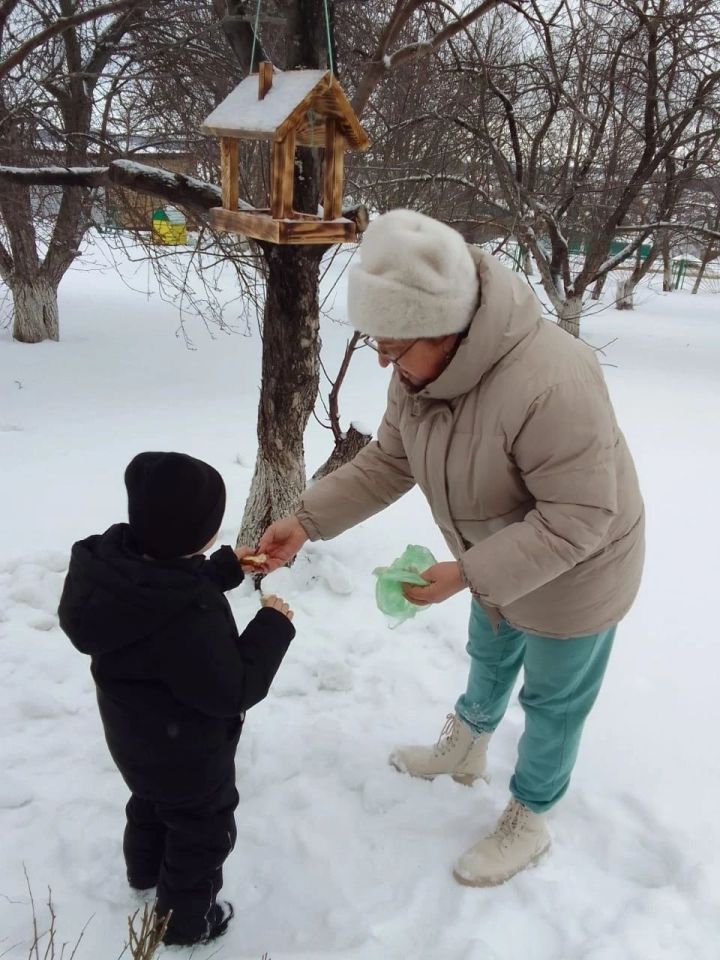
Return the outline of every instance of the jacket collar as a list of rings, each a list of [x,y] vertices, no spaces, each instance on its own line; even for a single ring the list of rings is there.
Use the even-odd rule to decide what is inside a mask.
[[[476,247],[470,246],[470,251],[476,263],[480,284],[480,305],[473,317],[468,332],[448,366],[439,377],[420,391],[416,396],[437,400],[448,400],[469,393],[495,365],[526,337],[537,329],[541,315],[541,306],[531,287],[520,274],[513,273],[492,256]]]

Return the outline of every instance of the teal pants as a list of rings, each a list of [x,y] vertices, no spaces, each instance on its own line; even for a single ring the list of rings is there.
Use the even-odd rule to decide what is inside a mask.
[[[598,634],[561,640],[523,632],[502,621],[496,632],[479,604],[473,601],[467,649],[471,660],[467,689],[457,702],[456,711],[460,718],[478,733],[494,731],[504,716],[519,669],[524,666],[524,682],[518,696],[525,714],[525,730],[519,742],[516,768],[510,784],[511,793],[529,809],[541,813],[551,808],[566,792],[577,756],[583,725],[598,695],[613,643],[616,627]]]

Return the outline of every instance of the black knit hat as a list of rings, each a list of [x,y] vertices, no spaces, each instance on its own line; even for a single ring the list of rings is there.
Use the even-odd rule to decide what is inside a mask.
[[[192,554],[203,549],[219,530],[225,510],[226,492],[223,478],[213,467],[202,461],[184,454],[157,452],[144,452],[136,456],[126,468],[125,483],[128,494],[129,525],[135,540],[145,553],[157,559],[173,559]]]

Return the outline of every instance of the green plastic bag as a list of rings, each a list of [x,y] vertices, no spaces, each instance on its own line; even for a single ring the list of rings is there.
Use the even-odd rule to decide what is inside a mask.
[[[377,578],[376,587],[376,603],[381,612],[395,619],[397,625],[413,617],[426,608],[412,603],[405,598],[402,589],[402,584],[423,586],[428,584],[419,574],[436,563],[436,559],[427,548],[416,545],[408,545],[402,555],[389,566],[376,568],[373,572]]]

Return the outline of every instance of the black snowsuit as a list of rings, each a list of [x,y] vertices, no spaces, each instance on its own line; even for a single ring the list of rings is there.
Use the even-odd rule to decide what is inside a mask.
[[[108,748],[132,794],[128,804],[124,846],[129,882],[138,889],[158,885],[158,913],[173,909],[170,933],[192,941],[206,934],[207,918],[222,883],[222,865],[235,843],[234,811],[237,804],[234,758],[246,710],[264,698],[296,631],[288,619],[273,609],[262,609],[240,636],[224,593],[244,580],[234,550],[225,546],[210,556],[159,562],[144,559],[136,550],[127,524],[117,524],[103,534],[75,543],[59,609],[60,625],[80,652],[89,654]]]

